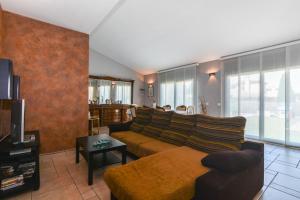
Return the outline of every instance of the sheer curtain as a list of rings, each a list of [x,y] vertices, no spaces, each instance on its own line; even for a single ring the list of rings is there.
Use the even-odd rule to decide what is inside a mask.
[[[109,80],[98,80],[98,82],[99,88],[98,86],[99,94],[99,98],[100,98],[99,100],[101,104],[104,104],[107,99],[111,99],[111,86],[112,82]]]
[[[184,100],[184,104],[182,105],[191,106],[195,106],[196,104],[196,97],[197,95],[195,91],[196,91],[196,67],[191,67],[189,68],[185,68],[185,72],[184,75],[185,79],[184,84],[184,94],[183,92]]]
[[[91,79],[89,81],[88,96],[89,101],[96,101],[99,96],[99,93],[97,91],[98,84],[97,80]]]
[[[196,104],[195,83],[196,85],[196,67],[195,66],[191,67],[187,67],[159,73],[159,96],[160,102],[159,102],[161,106],[167,105],[171,105],[172,109],[176,109],[175,108],[180,105],[193,106]]]
[[[259,137],[259,133],[260,101],[260,54],[253,54],[240,57],[239,62],[239,115],[246,117],[247,123],[245,128],[245,132],[248,136]]]
[[[263,138],[266,140],[273,141],[281,143],[285,143],[285,123],[286,101],[285,97],[286,79],[286,69],[285,71],[286,61],[285,57],[286,53],[286,48],[274,49],[276,50],[266,51],[261,53],[261,57],[262,66],[261,66],[263,78],[262,101],[263,105],[262,110],[263,120],[262,128]]]
[[[233,116],[237,116],[239,113],[238,98],[239,100],[239,81],[238,76],[239,72],[238,63],[238,59],[234,58],[232,59],[224,60],[223,63],[223,68],[224,84],[223,90],[225,91],[224,94],[224,101],[223,99],[224,105],[223,107],[225,111],[225,116],[231,117]]]
[[[120,101],[124,104],[131,104],[131,84],[130,82],[116,81],[115,84],[115,101]]]
[[[292,145],[300,147],[300,79],[300,44],[283,47],[229,59],[223,61],[223,85],[223,105],[225,116],[233,116],[240,115],[247,118],[246,129],[245,128],[246,137],[252,138],[256,138],[268,141]]]
[[[162,106],[166,105],[170,105],[172,109],[174,109],[175,103],[175,72],[173,71],[169,71],[171,72],[167,72],[159,74],[160,96],[160,105]]]
[[[286,129],[287,129],[289,133],[287,136],[287,144],[288,144],[296,146],[300,146],[300,86],[300,44],[296,45],[294,45],[287,48],[287,59],[286,57],[287,63],[287,77],[289,77],[288,81],[287,82],[288,87],[286,87],[286,98],[289,102],[285,105],[288,109],[286,113],[287,117],[288,115],[288,120],[286,120]]]

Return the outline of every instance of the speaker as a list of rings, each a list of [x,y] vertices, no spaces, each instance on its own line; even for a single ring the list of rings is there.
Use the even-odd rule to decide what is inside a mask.
[[[11,138],[13,143],[16,144],[24,142],[24,129],[25,123],[24,125],[25,113],[25,100],[23,99],[19,100],[13,100],[12,103],[11,122]]]
[[[13,97],[13,65],[11,60],[5,59],[0,59],[0,99],[12,99]]]
[[[13,99],[15,100],[20,99],[20,76],[13,75]]]

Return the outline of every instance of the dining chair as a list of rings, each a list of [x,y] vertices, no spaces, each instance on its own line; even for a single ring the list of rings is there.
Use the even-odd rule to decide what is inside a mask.
[[[187,109],[187,114],[189,115],[193,115],[195,112],[194,106],[188,106]]]
[[[170,111],[171,110],[171,106],[169,105],[165,105],[161,108],[164,108],[165,111]]]
[[[185,105],[181,105],[176,107],[176,111],[187,111],[187,107]]]

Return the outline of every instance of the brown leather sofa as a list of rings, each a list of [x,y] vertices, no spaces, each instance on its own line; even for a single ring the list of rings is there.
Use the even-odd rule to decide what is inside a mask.
[[[135,200],[142,199],[172,199],[217,200],[251,200],[259,191],[262,188],[264,179],[263,144],[259,143],[244,141],[244,129],[246,121],[244,117],[220,118],[203,115],[182,115],[171,112],[163,112],[147,108],[141,108],[137,110],[137,116],[134,121],[123,124],[109,126],[111,136],[114,137],[127,144],[127,150],[132,154],[141,158],[126,165],[106,170],[104,176],[105,180],[112,192],[112,199],[124,200],[129,199]],[[210,153],[231,150],[235,151],[249,149],[261,152],[262,158],[259,163],[244,170],[234,173],[230,173],[208,168],[201,164],[201,159]]]

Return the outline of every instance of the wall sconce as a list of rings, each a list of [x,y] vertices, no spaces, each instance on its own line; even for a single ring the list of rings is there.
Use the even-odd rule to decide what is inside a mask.
[[[216,72],[213,72],[208,74],[209,76],[209,78],[214,77],[216,77]]]
[[[148,95],[149,97],[153,97],[154,95],[154,90],[153,83],[148,83]]]

